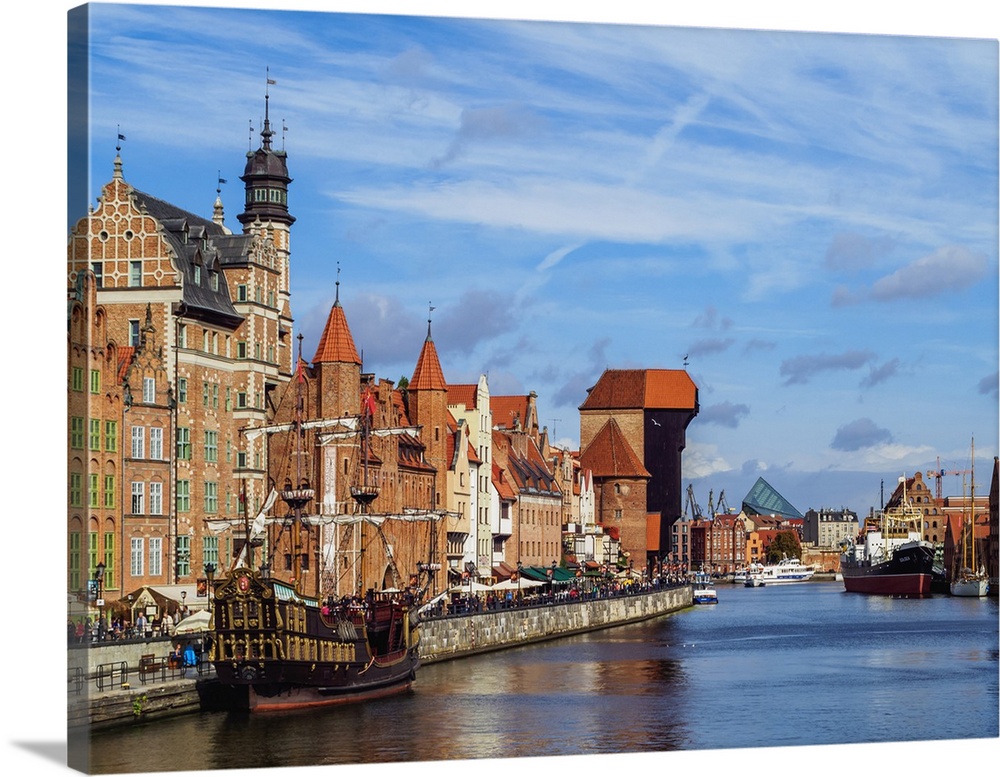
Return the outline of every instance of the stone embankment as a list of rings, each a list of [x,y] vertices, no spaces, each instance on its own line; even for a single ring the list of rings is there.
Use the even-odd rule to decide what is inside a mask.
[[[68,652],[68,723],[72,740],[90,729],[125,725],[146,720],[196,712],[207,707],[213,695],[214,669],[206,662],[189,669],[170,669],[165,662],[173,643],[168,637],[154,639],[71,646]],[[496,610],[429,619],[420,623],[420,651],[422,663],[430,664],[647,620],[692,606],[692,590],[689,585],[634,595]]]
[[[420,623],[420,652],[422,664],[464,657],[641,621],[679,610],[692,605],[692,590],[689,585],[629,596],[620,596],[547,605],[494,610],[427,620]]]

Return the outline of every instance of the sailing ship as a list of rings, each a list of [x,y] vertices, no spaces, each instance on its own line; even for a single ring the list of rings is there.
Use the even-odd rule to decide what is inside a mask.
[[[968,512],[964,514],[961,530],[960,554],[956,563],[957,568],[952,578],[950,589],[951,595],[962,597],[983,597],[987,595],[989,586],[985,567],[977,564],[975,528],[975,499],[974,440],[972,446],[971,483],[970,505]]]
[[[382,536],[381,526],[388,520],[437,521],[441,514],[415,511],[398,515],[372,514],[370,507],[379,494],[379,486],[370,480],[371,437],[418,432],[416,428],[373,429],[374,400],[369,388],[364,393],[360,415],[331,419],[303,420],[301,398],[297,399],[294,421],[246,430],[248,435],[288,433],[295,439],[296,479],[273,491],[251,527],[247,526],[247,541],[230,572],[213,583],[210,657],[220,683],[232,690],[230,705],[258,712],[352,703],[404,692],[411,688],[419,666],[419,634],[415,613],[423,593],[414,574],[409,586],[361,590],[365,529],[372,527]],[[294,564],[290,581],[272,577],[269,558],[256,565],[253,550],[273,521],[293,530],[293,550],[298,550],[299,534],[324,523],[353,530],[359,545],[352,593],[339,596],[304,591],[299,572],[299,553],[293,553]],[[328,515],[308,514],[316,494],[302,469],[304,432],[312,428],[322,444],[351,437],[359,439],[360,477],[350,488],[354,512]],[[279,499],[288,507],[284,517],[268,516]],[[301,355],[297,383],[301,386]]]
[[[853,542],[845,543],[841,557],[841,574],[847,592],[909,596],[925,596],[930,594],[934,572],[934,546],[922,539],[921,527],[924,515],[911,503],[906,494],[906,479],[901,476],[902,492],[899,504],[889,509],[883,509],[876,519],[868,521],[861,533]]]

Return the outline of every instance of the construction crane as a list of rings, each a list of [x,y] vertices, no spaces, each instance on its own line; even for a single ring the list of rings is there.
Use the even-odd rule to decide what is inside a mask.
[[[694,495],[693,484],[689,484],[687,491],[687,505],[685,509],[685,515],[688,515],[688,507],[691,511],[691,519],[694,520],[701,519],[703,515],[702,511],[696,500]]]
[[[726,514],[732,513],[731,509],[725,499],[725,494],[724,489],[720,491],[718,502],[718,508]]]
[[[947,475],[963,475],[970,474],[972,470],[958,470],[946,471],[940,467],[940,457],[937,458],[938,469],[934,471],[930,471],[926,473],[926,477],[935,479],[935,496],[937,500],[943,499],[942,478]]]

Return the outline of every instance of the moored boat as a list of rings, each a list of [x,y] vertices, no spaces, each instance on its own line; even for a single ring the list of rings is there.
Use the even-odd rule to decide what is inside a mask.
[[[775,564],[767,565],[757,565],[752,570],[748,570],[748,574],[745,587],[757,587],[770,585],[807,582],[816,573],[812,567],[802,564],[798,559],[785,557]]]
[[[841,557],[841,572],[846,592],[906,596],[930,596],[934,569],[934,546],[922,539],[921,527],[923,516],[919,509],[913,506],[906,496],[905,478],[900,478],[903,488],[900,503],[868,521],[861,533],[854,541],[845,545]]]
[[[964,515],[961,530],[960,555],[956,564],[957,568],[950,584],[950,592],[952,596],[965,597],[985,597],[989,589],[988,578],[985,568],[977,563],[977,542],[975,534],[975,507],[974,440],[972,448],[971,483],[971,493],[968,512]]]
[[[248,540],[229,573],[213,583],[209,631],[210,657],[220,683],[231,690],[230,706],[256,711],[282,710],[359,702],[408,691],[419,667],[419,634],[414,610],[422,593],[413,575],[409,588],[359,591],[360,584],[344,596],[308,593],[293,581],[299,580],[299,554],[293,554],[290,581],[272,578],[270,556],[255,564],[254,547],[263,536],[268,520],[297,532],[307,532],[319,522],[342,526],[381,526],[386,520],[439,520],[440,514],[411,512],[405,516],[373,515],[368,510],[380,491],[368,478],[369,437],[394,433],[392,429],[370,430],[375,405],[369,392],[364,393],[360,417],[343,417],[323,426],[326,435],[349,439],[357,431],[363,463],[350,493],[356,505],[353,514],[305,515],[305,511],[316,495],[302,472],[273,493],[252,526],[245,527]],[[304,461],[303,432],[308,428],[320,428],[321,421],[303,421],[301,400],[296,402],[296,417],[291,423],[254,428],[254,433],[292,433],[296,442],[294,462]],[[289,507],[285,515],[269,519],[266,514],[279,498]]]
[[[696,604],[718,604],[718,599],[717,592],[712,582],[709,574],[704,572],[697,572],[694,577],[693,590],[693,602]]]

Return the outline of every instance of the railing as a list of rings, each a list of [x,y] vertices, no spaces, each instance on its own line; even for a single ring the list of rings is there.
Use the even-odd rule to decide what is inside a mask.
[[[75,695],[80,695],[84,686],[85,676],[82,668],[78,666],[68,668],[68,693]]]
[[[99,664],[95,676],[96,684],[99,691],[103,691],[107,688],[116,686],[120,686],[126,683],[128,678],[128,668],[126,662],[122,661],[103,664]]]

